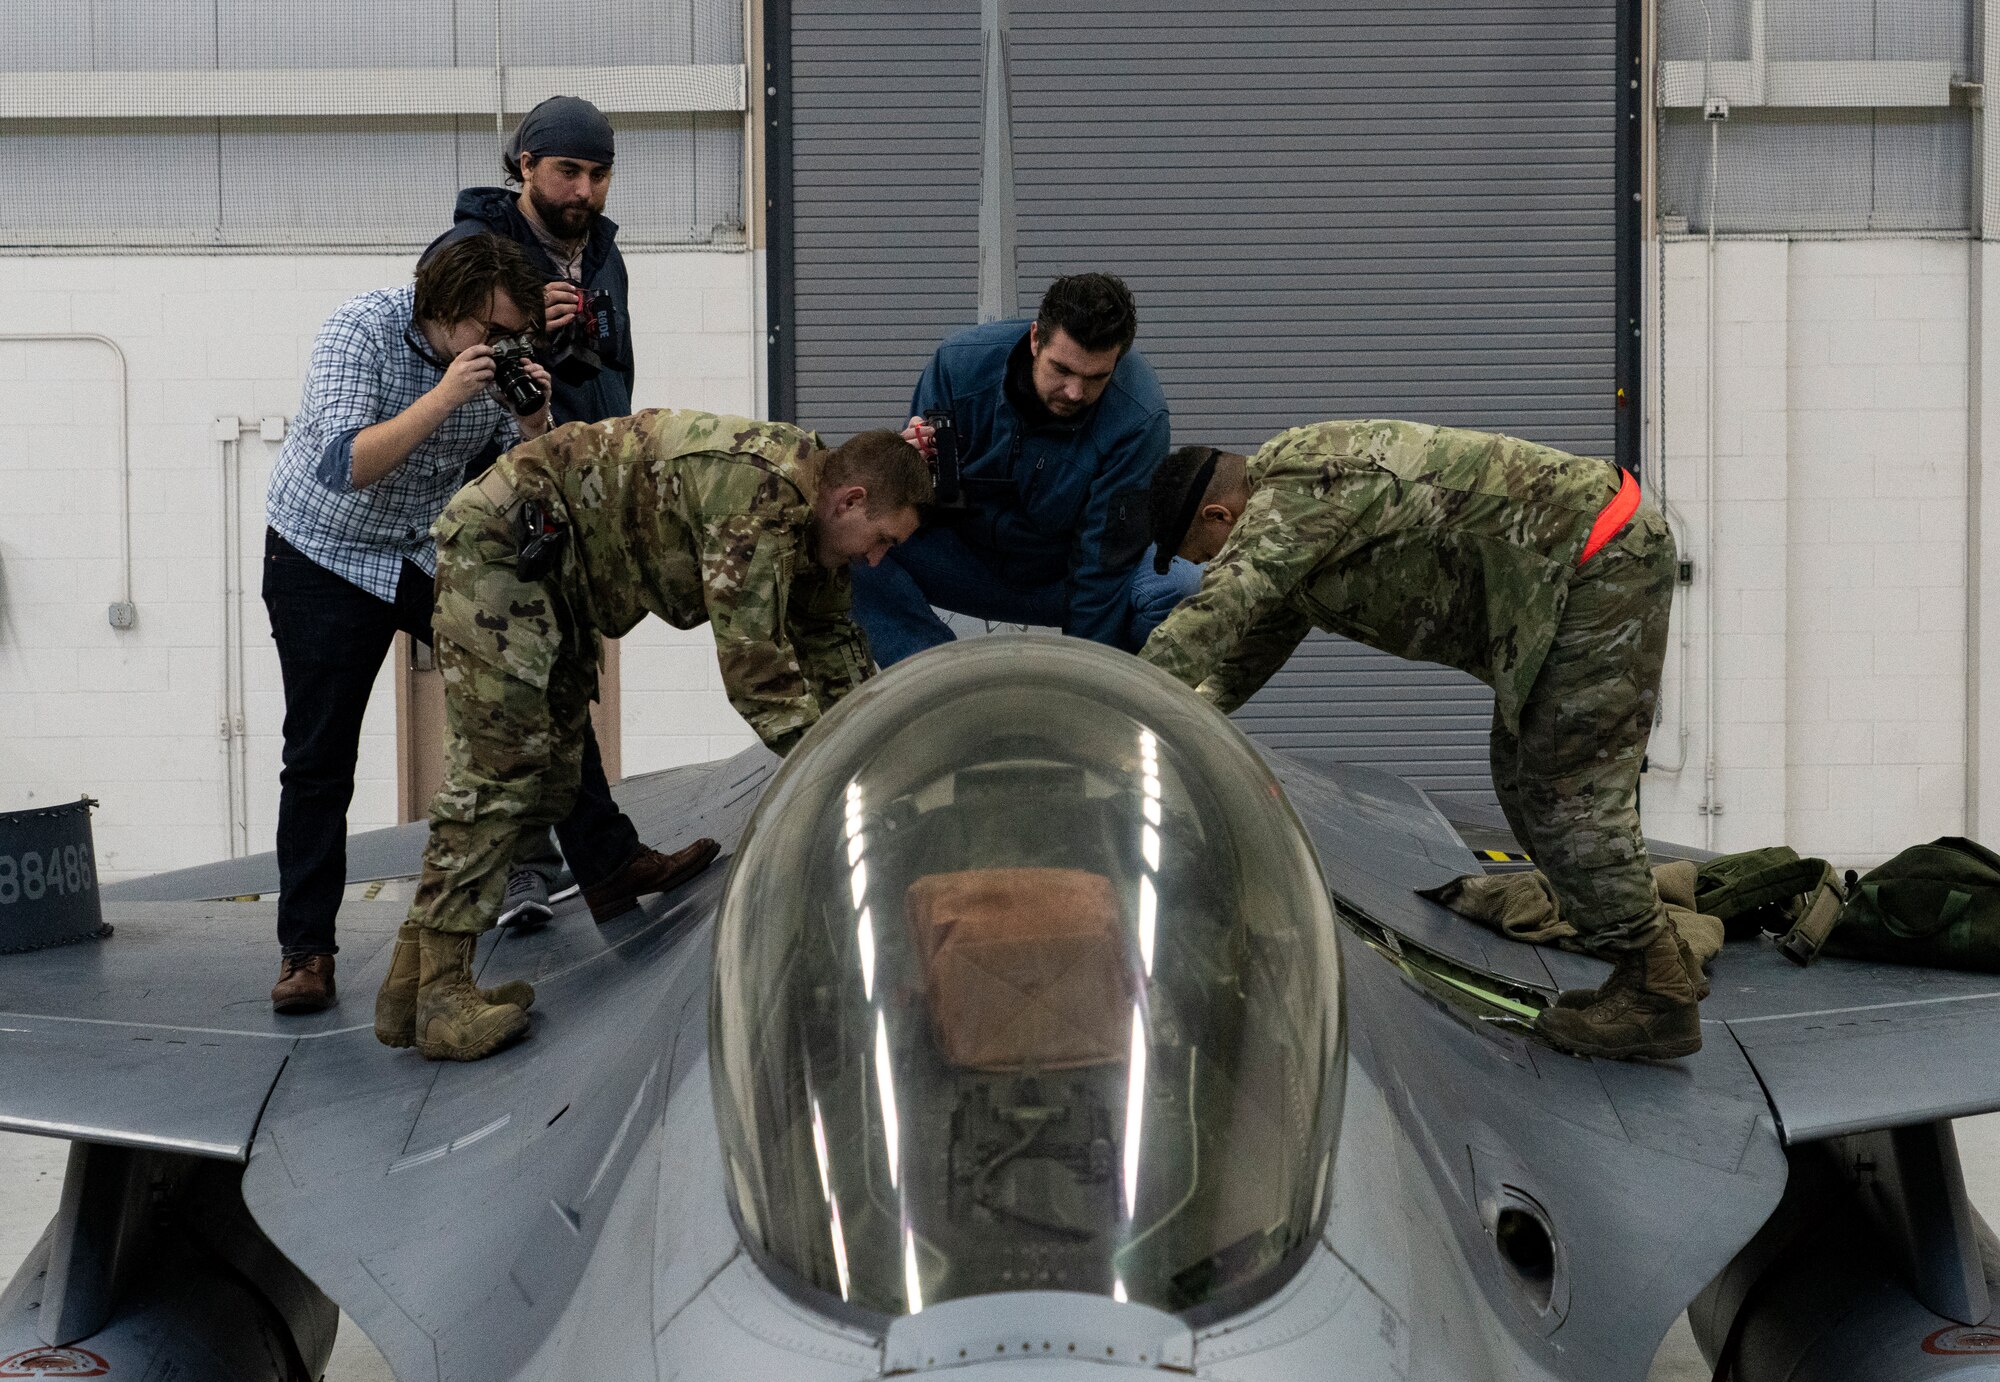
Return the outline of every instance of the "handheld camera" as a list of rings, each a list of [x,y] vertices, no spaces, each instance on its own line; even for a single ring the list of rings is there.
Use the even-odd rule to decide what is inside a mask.
[[[931,463],[935,506],[943,508],[961,508],[965,506],[962,479],[962,459],[954,415],[948,410],[931,410],[923,414],[924,420],[934,431],[934,451]]]
[[[541,385],[528,374],[524,365],[534,354],[534,344],[527,332],[498,339],[491,344],[495,365],[495,383],[510,409],[518,416],[531,417],[544,406],[547,396]]]
[[[617,356],[620,325],[618,308],[613,293],[600,289],[585,289],[578,286],[580,301],[578,315],[554,335],[552,373],[567,384],[585,383]]]

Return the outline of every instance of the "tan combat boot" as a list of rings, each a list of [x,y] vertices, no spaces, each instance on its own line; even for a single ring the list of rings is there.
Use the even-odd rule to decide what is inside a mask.
[[[1685,941],[1670,923],[1668,929],[1674,940],[1697,1001],[1704,1001],[1709,997],[1711,990],[1710,982]],[[1555,1000],[1554,1007],[1581,1009],[1597,1002],[1601,989],[1572,989],[1562,991]],[[1612,978],[1606,980],[1606,987],[1617,977],[1617,968],[1637,963],[1643,951],[1627,951],[1619,957]]]
[[[1665,1059],[1691,1055],[1701,1048],[1699,1005],[1680,954],[1679,938],[1665,928],[1643,948],[1622,959],[1590,1005],[1580,1008],[1555,1007],[1544,1010],[1535,1023],[1535,1030],[1558,1048],[1580,1055],[1620,1059]]]
[[[376,998],[374,1031],[379,1043],[395,1048],[407,1048],[415,1044],[415,1019],[420,972],[419,945],[420,927],[406,921],[399,929],[392,953],[391,965]],[[533,1005],[536,992],[526,981],[513,980],[492,989],[478,990],[488,1004],[511,1004],[525,1011]]]
[[[526,1033],[530,1022],[525,1011],[512,1004],[490,1004],[472,982],[470,965],[477,936],[470,933],[452,933],[420,928],[419,941],[420,978],[414,1023],[415,1044],[427,1060],[480,1060]]]

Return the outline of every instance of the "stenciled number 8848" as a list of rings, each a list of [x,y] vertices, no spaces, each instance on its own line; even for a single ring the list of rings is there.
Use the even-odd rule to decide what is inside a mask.
[[[95,886],[94,869],[88,846],[71,845],[49,848],[46,855],[30,849],[19,856],[0,854],[0,905],[10,905],[22,900],[39,901],[50,894],[65,895],[87,891]]]

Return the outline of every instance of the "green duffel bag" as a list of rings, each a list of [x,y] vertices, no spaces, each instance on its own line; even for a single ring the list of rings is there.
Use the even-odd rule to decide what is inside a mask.
[[[1723,921],[1726,936],[1739,939],[1767,932],[1784,936],[1785,954],[1805,965],[1831,925],[1844,898],[1833,868],[1821,858],[1801,858],[1792,848],[1782,845],[1718,856],[1698,865],[1694,910]],[[1789,944],[1795,937],[1812,939]]]
[[[1946,836],[1928,844],[1913,846],[1856,880],[1823,948],[1827,954],[1889,962],[2000,972],[2000,855],[1969,839]]]

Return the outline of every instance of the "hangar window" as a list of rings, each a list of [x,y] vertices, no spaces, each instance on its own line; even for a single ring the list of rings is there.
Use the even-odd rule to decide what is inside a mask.
[[[500,144],[528,108],[552,93],[583,95],[606,109],[618,134],[617,172],[610,209],[623,245],[740,246],[744,241],[742,164],[746,86],[742,7],[723,0],[688,0],[676,6],[560,0],[530,7],[513,0],[346,0],[330,5],[243,4],[238,0],[93,0],[73,6],[0,5],[0,144],[8,154],[10,193],[0,208],[0,245],[51,247],[421,247],[449,226],[457,188],[501,183]]]
[[[1928,0],[1663,0],[1659,14],[1659,208],[1667,233],[1800,233],[1963,232],[1972,224],[1972,113],[1965,83],[1974,76],[1972,6]]]

